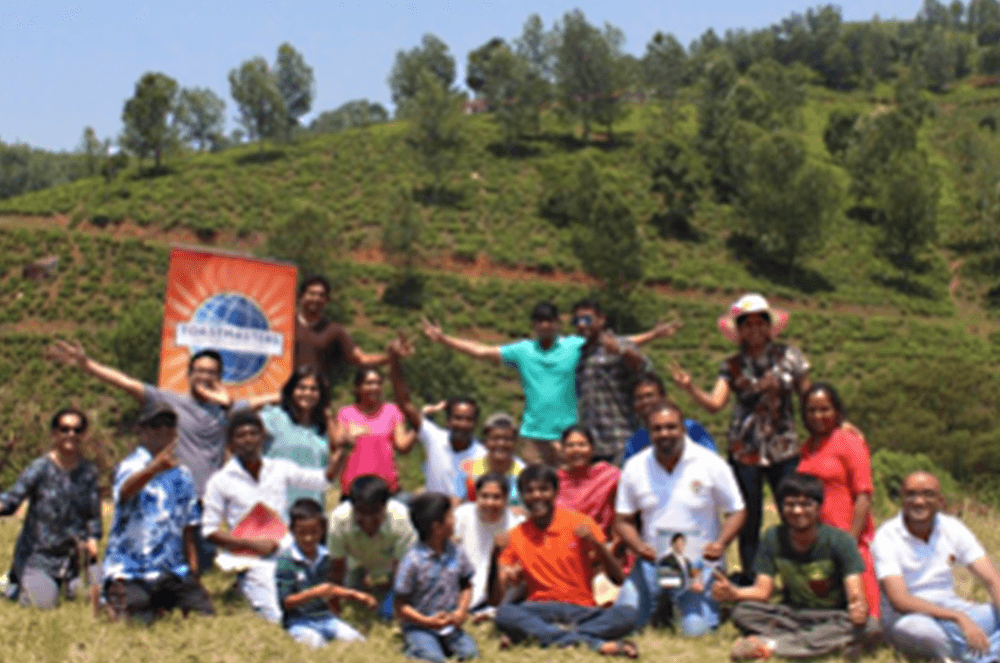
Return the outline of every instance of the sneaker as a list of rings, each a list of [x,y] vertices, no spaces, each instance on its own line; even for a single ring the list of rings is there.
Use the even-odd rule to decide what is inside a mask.
[[[750,636],[736,640],[733,645],[731,650],[730,657],[732,661],[755,660],[766,660],[774,653],[775,645],[772,640],[764,640],[754,636]]]

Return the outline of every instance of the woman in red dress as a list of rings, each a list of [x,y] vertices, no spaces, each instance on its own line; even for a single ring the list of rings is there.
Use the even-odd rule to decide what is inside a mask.
[[[811,436],[801,449],[801,458],[797,471],[818,477],[824,484],[824,496],[821,518],[822,522],[850,532],[857,542],[866,567],[863,577],[865,592],[871,616],[878,618],[880,613],[878,584],[874,571],[869,547],[874,535],[874,524],[870,511],[873,488],[871,473],[871,454],[863,435],[856,427],[845,421],[842,401],[833,387],[825,383],[815,383],[803,395],[803,420]]]

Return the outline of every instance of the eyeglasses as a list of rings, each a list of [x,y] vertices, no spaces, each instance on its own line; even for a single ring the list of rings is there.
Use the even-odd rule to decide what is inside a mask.
[[[592,315],[581,315],[572,317],[572,324],[575,326],[582,324],[588,325],[592,324],[594,319]]]
[[[904,499],[915,499],[921,497],[927,499],[934,499],[938,497],[938,492],[930,489],[920,490],[906,491],[902,494]]]
[[[59,425],[56,430],[61,433],[66,434],[74,433],[78,435],[82,435],[85,431],[86,427],[82,425],[76,426],[71,426]]]
[[[797,509],[808,510],[816,507],[819,503],[815,500],[810,498],[795,500],[786,500],[781,503],[781,508],[785,510],[793,510]]]

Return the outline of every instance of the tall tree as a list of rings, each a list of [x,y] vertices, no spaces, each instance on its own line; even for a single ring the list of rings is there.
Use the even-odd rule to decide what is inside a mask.
[[[204,151],[208,147],[218,144],[224,133],[224,120],[225,102],[209,88],[192,87],[182,89],[179,96],[177,117],[182,131],[182,136],[185,141],[197,144],[199,151]]]
[[[155,167],[160,169],[163,153],[177,143],[178,131],[176,121],[178,83],[173,78],[158,72],[147,72],[136,83],[133,96],[125,102],[122,114],[124,129],[120,140],[123,147],[136,155],[141,160],[152,153]]]
[[[536,132],[541,132],[541,107],[553,98],[553,74],[555,50],[555,34],[545,30],[543,21],[538,14],[531,14],[523,25],[521,36],[513,41],[513,52],[527,63],[528,70],[522,91],[524,102],[524,108],[531,111],[531,119]]]
[[[683,47],[674,35],[657,31],[648,44],[642,62],[643,81],[663,104],[667,121],[667,128],[671,133],[676,119],[675,107],[677,95],[683,83],[687,56]]]
[[[287,110],[275,77],[264,58],[258,56],[242,63],[239,68],[229,71],[230,92],[239,109],[239,122],[244,128],[249,139],[259,141],[260,149],[263,150],[263,139],[279,137],[287,125]]]
[[[883,235],[879,250],[903,271],[904,282],[908,283],[911,272],[921,253],[937,236],[936,216],[940,190],[938,177],[931,167],[923,151],[911,150],[893,156],[887,165],[883,178],[879,182],[875,201],[878,222],[882,229]]]
[[[423,166],[432,176],[431,200],[438,201],[445,175],[452,168],[465,141],[463,133],[463,99],[443,83],[441,78],[428,68],[419,72],[417,92],[405,103],[406,113],[410,120],[410,131],[406,140],[407,144],[415,153]]]
[[[79,149],[84,158],[84,172],[86,176],[92,176],[97,175],[100,169],[100,165],[107,156],[107,152],[110,145],[109,141],[102,141],[98,139],[96,132],[92,126],[88,126],[84,128]]]
[[[423,72],[429,72],[443,89],[450,91],[455,79],[456,67],[455,62],[446,44],[434,35],[428,33],[423,36],[420,45],[407,51],[401,50],[397,51],[388,79],[392,99],[398,117],[407,117],[409,102],[421,91]]]
[[[302,55],[289,43],[285,42],[278,47],[276,58],[274,72],[277,87],[283,100],[286,116],[286,132],[290,133],[297,126],[301,117],[310,111],[315,92],[315,87],[313,69],[307,65]]]
[[[628,110],[621,97],[625,83],[625,71],[622,65],[622,50],[624,43],[624,32],[608,23],[602,31],[589,23],[582,11],[577,9],[566,13],[555,29],[558,39],[555,62],[555,76],[564,113],[583,123],[583,140],[589,140],[592,124],[596,122],[605,125],[610,136],[614,122],[624,116]]]
[[[510,148],[531,126],[535,116],[537,100],[530,89],[532,82],[528,63],[513,52],[503,39],[494,38],[479,48],[470,52],[466,69],[466,83],[487,106],[500,126],[503,134],[505,144]]]
[[[795,265],[801,257],[820,248],[825,238],[825,231],[834,216],[839,210],[839,191],[831,174],[824,169],[809,163],[805,146],[795,135],[784,130],[761,136],[751,148],[746,180],[743,185],[739,208],[751,233],[759,245],[786,267],[788,278],[793,278]]]

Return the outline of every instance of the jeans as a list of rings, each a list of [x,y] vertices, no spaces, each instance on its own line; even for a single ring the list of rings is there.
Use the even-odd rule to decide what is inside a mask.
[[[658,584],[656,567],[653,563],[643,559],[638,559],[622,588],[615,605],[629,606],[637,611],[637,629],[649,623],[661,600],[661,592],[666,591],[673,604],[676,616],[680,617],[680,632],[686,636],[699,636],[717,628],[720,622],[718,605],[711,597],[711,585],[714,580],[711,567],[702,571],[703,592],[697,593],[687,590],[661,589]]]
[[[785,476],[796,471],[800,459],[796,457],[789,460],[766,466],[749,465],[729,460],[746,505],[747,517],[738,537],[742,573],[750,578],[754,575],[753,566],[759,542],[763,509],[763,482],[765,477],[773,494],[776,494],[779,483]]]
[[[278,603],[275,576],[276,560],[272,558],[255,559],[247,570],[242,572],[238,576],[238,584],[240,591],[256,612],[272,623],[277,623],[281,621],[282,613]]]
[[[986,654],[977,656],[969,651],[962,631],[955,622],[933,618],[925,614],[911,613],[900,616],[889,610],[883,610],[883,627],[886,640],[905,653],[919,657],[950,658],[969,663],[1000,660],[1000,617],[992,604],[975,604],[956,597],[943,600],[932,600],[937,605],[959,611],[970,617],[985,633],[989,641],[989,650]]]
[[[438,663],[442,663],[448,656],[454,656],[460,660],[465,660],[478,657],[479,652],[476,643],[472,637],[462,629],[455,629],[445,635],[441,635],[436,631],[407,623],[402,628],[405,645],[404,651],[408,657]]]
[[[323,617],[311,618],[304,617],[291,619],[286,624],[286,629],[295,640],[314,649],[318,649],[324,646],[331,640],[339,640],[347,642],[364,642],[365,638],[352,627],[335,616],[331,614]]]
[[[538,640],[542,647],[553,645],[563,647],[581,642],[596,650],[606,641],[620,639],[635,629],[638,613],[633,606],[616,605],[606,609],[565,603],[525,601],[517,604],[507,604],[498,606],[494,621],[498,629],[516,642],[532,637]]]

